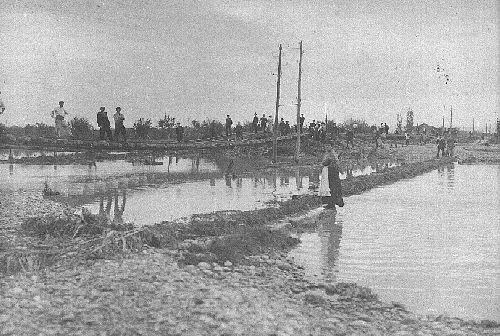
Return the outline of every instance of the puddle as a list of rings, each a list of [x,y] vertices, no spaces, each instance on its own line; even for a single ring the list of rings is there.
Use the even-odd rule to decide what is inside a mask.
[[[409,180],[402,181],[347,198],[345,207],[339,210],[335,217],[330,214],[317,221],[317,229],[313,232],[300,234],[301,244],[289,254],[304,267],[308,276],[334,282],[354,282],[371,288],[386,302],[396,301],[421,314],[446,314],[467,319],[481,319],[500,320],[500,224],[498,186],[500,174],[500,166],[496,165],[453,165]]]

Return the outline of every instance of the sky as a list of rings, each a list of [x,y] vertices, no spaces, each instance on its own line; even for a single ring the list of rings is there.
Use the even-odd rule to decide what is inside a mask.
[[[275,114],[278,47],[283,46],[281,96],[279,114],[293,124],[296,117],[299,41],[303,41],[302,82],[302,112],[307,120],[327,118],[341,123],[348,118],[365,119],[370,125],[385,122],[395,126],[397,114],[413,109],[415,122],[440,126],[444,115],[448,126],[451,107],[454,126],[471,126],[473,117],[477,127],[497,120],[499,107],[499,2],[495,0],[385,0],[359,1],[307,0],[71,0],[0,0],[0,92],[7,109],[0,117],[0,122],[9,126],[53,122],[49,114],[62,99],[71,117],[86,117],[94,124],[100,106],[105,106],[110,115],[119,105],[126,117],[125,126],[130,128],[139,117],[151,118],[154,124],[167,113],[185,124],[193,120],[217,119],[222,121],[229,113],[234,122],[251,120],[254,113],[271,115]]]

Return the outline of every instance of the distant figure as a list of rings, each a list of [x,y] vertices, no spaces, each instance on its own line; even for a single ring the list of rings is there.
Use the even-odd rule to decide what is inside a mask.
[[[436,143],[437,141],[437,149],[438,149],[437,153],[437,157],[439,157],[439,154],[441,150],[441,155],[444,156],[445,146],[446,148],[446,142],[444,138],[445,137],[438,137]]]
[[[299,119],[300,133],[304,132],[303,131],[303,127],[305,120],[305,118],[303,114],[302,113]]]
[[[410,141],[410,137],[408,133],[406,131],[404,135],[405,137],[405,145],[408,146],[409,146]]]
[[[1,91],[0,94],[0,114],[3,114],[6,108],[4,103],[1,97]]]
[[[260,120],[260,124],[262,132],[266,132],[267,127],[267,123],[268,121],[265,115],[264,113]]]
[[[290,121],[285,121],[284,130],[284,135],[288,135],[290,133],[291,129],[289,122]]]
[[[105,140],[106,136],[110,140],[112,140],[112,135],[110,127],[110,122],[108,118],[107,113],[105,110],[105,107],[100,107],[100,111],[97,114],[97,123],[100,129],[99,133],[100,135],[100,140]]]
[[[309,132],[312,138],[314,138],[314,132],[316,125],[315,120],[313,120],[309,125]]]
[[[321,176],[320,181],[319,194],[326,209],[335,209],[335,204],[342,208],[344,205],[342,194],[342,188],[339,173],[339,168],[337,155],[330,146],[327,146],[327,152],[323,159]]]
[[[116,107],[116,112],[113,116],[115,124],[115,137],[117,141],[122,134],[124,142],[126,139],[126,132],[124,124],[125,117],[124,116],[121,112],[121,107]]]
[[[349,129],[346,130],[346,148],[348,148],[350,142],[352,148],[354,148],[353,140],[354,138],[354,134],[353,130],[349,128]]]
[[[226,118],[225,125],[226,137],[228,137],[232,135],[232,126],[233,122],[229,115],[228,114]]]
[[[243,128],[240,122],[238,122],[235,128],[236,138],[237,140],[241,140],[243,138],[242,133],[243,135]]]
[[[282,135],[285,133],[285,123],[284,118],[281,118],[279,125],[279,134]]]
[[[267,121],[267,131],[268,133],[272,133],[274,131],[273,127],[274,121],[273,123],[273,119],[271,115],[269,115]]]
[[[387,135],[389,134],[389,127],[385,122],[384,124],[384,128],[386,136]]]
[[[69,114],[67,112],[64,108],[64,101],[60,101],[58,107],[51,111],[51,117],[55,119],[55,130],[57,138],[60,138],[63,134],[65,126],[66,126],[65,121],[65,116]]]
[[[257,115],[257,113],[255,113],[254,116],[252,123],[254,133],[256,134],[258,131],[258,127],[259,119]]]
[[[180,123],[177,123],[177,126],[175,130],[176,131],[176,135],[178,143],[180,143],[184,140],[183,139],[184,130]]]

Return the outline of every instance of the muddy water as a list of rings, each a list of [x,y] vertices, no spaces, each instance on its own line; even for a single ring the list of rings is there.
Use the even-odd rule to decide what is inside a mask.
[[[228,163],[216,163],[206,158],[184,158],[172,156],[155,157],[155,165],[144,164],[147,157],[133,157],[133,160],[107,160],[86,165],[54,165],[0,164],[0,189],[19,189],[44,190],[45,183],[56,194],[49,197],[54,200],[68,203],[73,206],[85,206],[95,213],[105,213],[117,220],[134,223],[139,226],[192,215],[222,210],[249,210],[268,206],[266,202],[286,199],[294,195],[310,192],[309,185],[317,185],[318,177],[310,172],[276,170],[240,175],[239,173],[226,175]],[[394,162],[374,165],[360,165],[346,169],[341,174],[341,178],[369,174],[395,165]],[[37,152],[12,150],[15,157],[40,156]]]
[[[500,165],[450,165],[443,169],[347,198],[345,207],[338,210],[336,216],[325,213],[326,218],[317,220],[317,231],[300,234],[301,244],[290,254],[297,262],[305,267],[308,276],[320,278],[327,281],[349,281],[370,287],[385,301],[394,301],[402,303],[412,310],[424,314],[447,314],[464,318],[500,320],[500,216],[498,211],[500,207],[499,190]]]

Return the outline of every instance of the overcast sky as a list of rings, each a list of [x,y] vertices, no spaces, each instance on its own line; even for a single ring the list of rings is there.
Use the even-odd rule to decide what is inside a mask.
[[[410,106],[414,111],[416,121],[439,125],[446,109],[447,124],[452,105],[454,125],[470,126],[473,116],[477,123],[495,122],[499,106],[499,65],[498,0],[448,0],[413,1],[251,0],[71,0],[0,0],[0,90],[7,108],[0,121],[8,125],[42,122],[51,123],[50,111],[63,99],[71,116],[87,117],[95,124],[95,116],[102,105],[111,113],[117,105],[122,107],[129,128],[138,117],[152,118],[155,123],[165,112],[185,122],[194,119],[224,119],[227,113],[236,121],[250,120],[254,112],[274,115],[275,108],[278,44],[283,43],[283,81],[280,114],[294,123],[298,70],[298,42],[302,39],[304,48],[303,67],[302,110],[307,119],[323,119],[326,111],[330,118],[340,122],[350,117],[362,118],[371,123],[385,122],[394,126],[397,113],[405,113]]]

